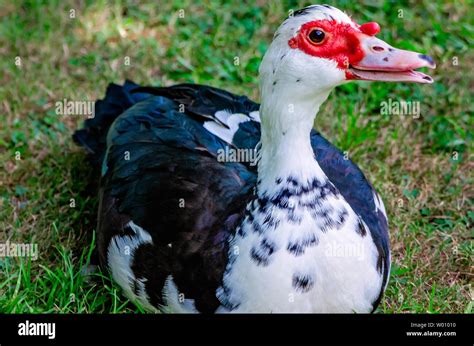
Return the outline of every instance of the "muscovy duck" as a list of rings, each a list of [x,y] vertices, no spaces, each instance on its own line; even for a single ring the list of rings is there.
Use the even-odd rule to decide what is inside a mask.
[[[260,67],[261,106],[242,96],[208,86],[183,84],[167,87],[141,87],[128,81],[122,86],[110,84],[104,99],[96,103],[95,118],[86,120],[84,128],[75,133],[74,140],[86,149],[94,163],[102,167],[97,235],[97,249],[101,267],[108,269],[127,297],[151,311],[179,312],[371,312],[377,307],[388,282],[390,258],[387,216],[382,200],[357,166],[312,128],[316,113],[334,87],[353,80],[391,81],[433,83],[432,78],[413,69],[435,66],[433,59],[426,55],[394,48],[374,36],[380,31],[378,23],[357,24],[342,11],[327,5],[314,5],[295,12],[278,29]],[[231,150],[258,151],[258,164],[222,159],[221,153]]]

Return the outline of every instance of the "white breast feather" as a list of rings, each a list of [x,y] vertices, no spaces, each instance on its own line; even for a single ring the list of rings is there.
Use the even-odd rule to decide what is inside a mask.
[[[319,223],[306,211],[300,226],[286,222],[284,212],[277,209],[273,211],[273,217],[282,220],[276,229],[260,234],[253,231],[250,224],[244,221],[242,226],[246,237],[235,236],[231,242],[230,251],[232,261],[224,277],[224,283],[231,290],[230,300],[241,305],[231,312],[298,312],[349,313],[353,312],[366,313],[372,311],[372,304],[379,295],[383,276],[376,270],[378,253],[368,228],[364,238],[354,230],[358,228],[359,219],[344,199],[340,196],[329,196],[325,202],[337,211],[348,210],[348,216],[342,228],[321,232]],[[259,245],[264,237],[274,244],[276,249],[268,266],[257,265],[250,255],[252,248]],[[287,251],[287,244],[294,239],[303,237],[314,234],[318,240],[317,245],[307,247],[303,255],[297,256]],[[307,292],[298,292],[293,286],[294,275],[312,277],[313,287]],[[254,213],[256,223],[263,224],[262,214]],[[218,297],[224,294],[222,286],[218,291]],[[226,308],[222,307],[220,311],[225,312]]]

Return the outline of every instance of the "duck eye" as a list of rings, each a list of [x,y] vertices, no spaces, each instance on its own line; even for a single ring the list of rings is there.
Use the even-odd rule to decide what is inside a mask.
[[[308,37],[310,40],[312,42],[316,44],[321,44],[323,41],[325,37],[325,33],[322,30],[318,29],[314,29],[309,33]]]

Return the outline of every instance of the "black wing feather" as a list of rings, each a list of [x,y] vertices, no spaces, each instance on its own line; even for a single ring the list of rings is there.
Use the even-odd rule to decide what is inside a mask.
[[[102,264],[106,264],[108,246],[113,236],[122,235],[126,223],[131,220],[149,233],[153,240],[153,245],[148,244],[142,245],[134,253],[133,269],[136,278],[147,278],[145,288],[153,305],[162,304],[160,293],[167,277],[171,275],[186,297],[195,300],[196,307],[201,311],[212,312],[219,306],[215,293],[222,278],[227,256],[226,241],[234,230],[235,222],[240,218],[255,182],[256,175],[240,163],[221,163],[216,160],[216,151],[224,144],[203,128],[200,123],[179,113],[177,104],[161,97],[151,97],[130,108],[115,120],[109,132],[106,160],[107,170],[101,182],[101,209],[99,213],[105,215],[99,223],[98,249]]]

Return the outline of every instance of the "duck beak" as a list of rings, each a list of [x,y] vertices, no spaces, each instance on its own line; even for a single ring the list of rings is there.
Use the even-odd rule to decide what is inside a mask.
[[[433,79],[430,76],[414,70],[419,68],[426,67],[433,69],[436,67],[434,60],[429,56],[415,52],[404,50],[394,48],[382,40],[370,35],[360,34],[360,46],[364,52],[364,56],[360,61],[350,64],[346,74],[348,79],[359,80],[397,82],[433,83]]]

